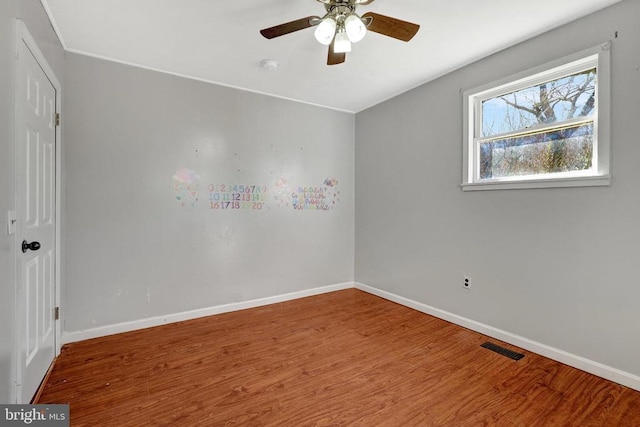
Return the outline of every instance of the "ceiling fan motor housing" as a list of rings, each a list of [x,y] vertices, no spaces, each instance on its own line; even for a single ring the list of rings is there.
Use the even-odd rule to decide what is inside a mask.
[[[351,14],[355,12],[356,4],[351,3],[347,2],[337,2],[333,3],[329,3],[324,5],[329,15],[338,16],[342,16],[344,17]]]

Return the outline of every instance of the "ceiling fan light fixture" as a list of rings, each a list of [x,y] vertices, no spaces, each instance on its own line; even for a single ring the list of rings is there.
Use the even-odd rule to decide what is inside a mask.
[[[334,53],[344,53],[351,52],[351,42],[347,34],[344,30],[340,30],[342,31],[337,32],[335,36],[334,47]]]
[[[323,3],[326,12],[322,17],[313,15],[284,23],[260,30],[260,34],[267,39],[271,39],[316,26],[314,35],[320,44],[328,46],[327,65],[335,65],[345,62],[346,54],[352,50],[351,44],[361,41],[368,32],[372,32],[406,42],[410,41],[418,32],[420,25],[368,11],[361,16],[356,11],[358,6],[371,4],[375,0],[316,0]]]
[[[350,41],[354,43],[358,42],[363,39],[367,32],[366,27],[362,20],[355,13],[350,15],[345,19],[344,24],[347,36]]]
[[[334,37],[336,30],[336,21],[330,17],[329,17],[322,20],[317,26],[315,32],[315,37],[318,42],[324,45],[330,45]]]

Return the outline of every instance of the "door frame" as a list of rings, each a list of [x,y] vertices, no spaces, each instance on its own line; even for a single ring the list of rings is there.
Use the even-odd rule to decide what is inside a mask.
[[[19,103],[18,96],[20,49],[22,44],[26,45],[46,75],[56,92],[56,112],[60,114],[62,107],[62,87],[53,70],[49,65],[23,20],[18,18],[16,22],[15,64],[14,98],[15,102],[14,125],[14,174],[17,181],[21,168],[15,158],[20,140],[20,132],[18,120],[19,115],[18,108]],[[23,333],[22,329],[24,313],[24,301],[25,293],[20,290],[22,283],[22,273],[20,267],[20,255],[23,229],[23,225],[18,221],[16,225],[14,266],[15,270],[15,297],[16,305],[14,325],[16,362],[15,383],[15,394],[17,403],[31,403],[22,401],[22,379],[24,362],[21,349],[23,338]],[[55,126],[55,183],[54,187],[55,199],[55,244],[53,249],[55,258],[54,293],[54,307],[60,307],[61,261],[61,216],[62,212],[61,199],[61,161],[62,149],[61,126]],[[60,354],[61,344],[61,334],[62,312],[60,318],[54,322],[54,348],[56,357]],[[18,194],[16,181],[14,187],[15,206],[17,210]]]

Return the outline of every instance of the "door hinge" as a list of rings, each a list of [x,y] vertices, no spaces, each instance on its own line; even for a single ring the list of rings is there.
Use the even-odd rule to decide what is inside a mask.
[[[54,312],[54,318],[55,320],[59,320],[60,316],[60,309],[59,307],[55,307]]]
[[[56,116],[55,123],[56,121],[56,126],[60,126],[60,113],[56,113],[56,114],[55,118]]]

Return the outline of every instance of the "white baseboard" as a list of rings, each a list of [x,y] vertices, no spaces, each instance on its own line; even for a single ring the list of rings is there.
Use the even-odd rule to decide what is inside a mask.
[[[538,354],[636,390],[640,391],[640,377],[635,375],[567,352],[523,337],[404,297],[360,283],[347,282],[264,298],[212,307],[133,321],[84,330],[64,333],[61,338],[61,344],[63,344],[120,333],[223,313],[257,307],[350,288],[355,288],[430,315]]]
[[[126,322],[78,331],[68,332],[63,333],[61,340],[61,345],[74,342],[141,329],[203,317],[262,306],[345,289],[354,288],[353,282],[348,282],[339,284],[324,286],[275,296],[205,308],[167,315]]]
[[[622,385],[640,391],[640,377],[636,375],[581,357],[500,329],[474,321],[452,313],[382,290],[360,283],[355,282],[354,287],[363,291],[386,299],[458,325],[535,353]]]

